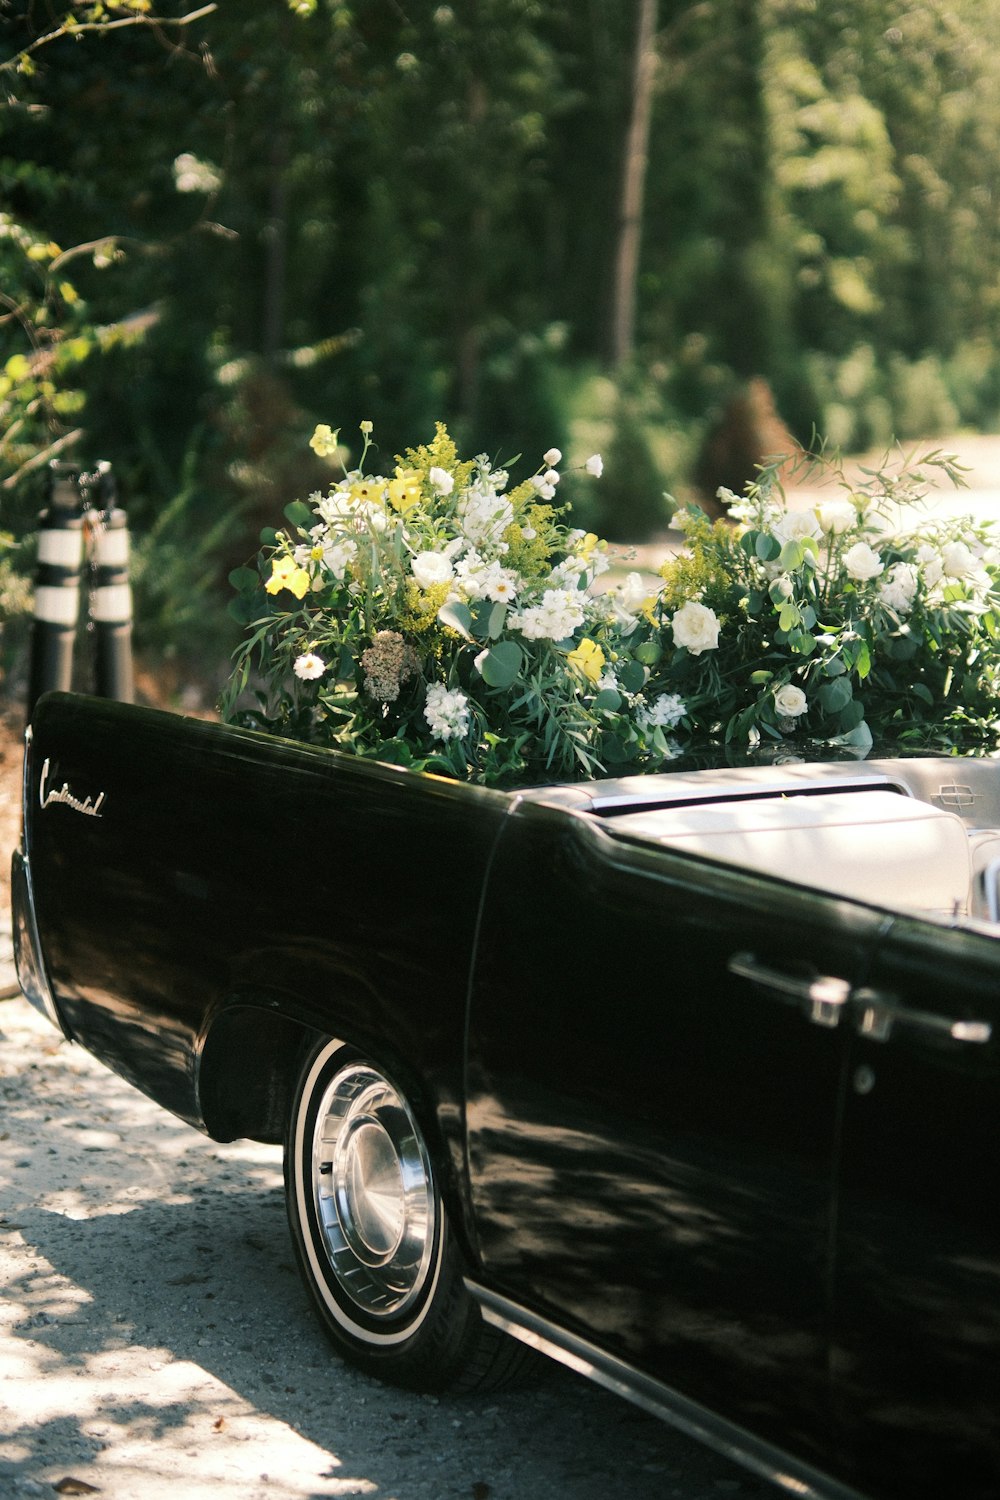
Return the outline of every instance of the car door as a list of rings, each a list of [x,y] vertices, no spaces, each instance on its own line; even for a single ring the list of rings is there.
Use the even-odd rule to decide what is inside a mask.
[[[470,999],[468,1126],[471,1187],[480,1252],[490,1282],[523,1304],[732,1419],[821,1463],[831,1445],[827,1369],[832,1176],[848,1033],[837,1023],[847,984],[859,982],[886,917],[872,908],[615,835],[596,821],[525,802],[508,818],[488,880]]]
[[[867,994],[855,1001],[840,1183],[835,1369],[858,1474],[865,1475],[873,1493],[899,1497],[961,1495],[964,1500],[995,1500],[1000,1491],[1000,1423],[997,1384],[1000,1347],[1000,944],[983,931],[948,929],[918,920],[898,918],[875,960]]]

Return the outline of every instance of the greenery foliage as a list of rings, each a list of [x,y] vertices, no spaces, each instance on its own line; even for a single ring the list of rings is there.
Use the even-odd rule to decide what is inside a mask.
[[[606,545],[595,534],[567,528],[556,506],[562,454],[550,449],[534,474],[513,488],[485,454],[466,462],[440,423],[433,441],[399,456],[390,475],[365,473],[368,436],[359,463],[326,490],[287,508],[290,529],[266,532],[258,568],[236,570],[237,615],[247,626],[225,702],[235,722],[413,767],[498,786],[654,770],[685,752],[753,753],[764,744],[841,747],[864,755],[876,739],[894,749],[993,750],[1000,744],[1000,532],[966,518],[913,521],[913,509],[934,470],[960,483],[954,461],[935,451],[916,464],[867,472],[852,484],[833,460],[810,459],[808,478],[822,481],[814,503],[790,509],[773,466],[729,502],[733,519],[713,523],[695,506],[682,518],[688,547],[665,563],[656,582],[637,573],[595,588],[610,566]],[[320,426],[312,442],[318,452],[342,460],[339,436]],[[587,466],[597,476],[603,461],[593,454]]]
[[[968,516],[920,518],[919,503],[933,473],[961,484],[961,474],[949,456],[934,451],[900,466],[866,470],[852,482],[834,460],[803,458],[797,478],[819,483],[814,504],[790,510],[774,467],[764,469],[742,498],[731,497],[730,515],[737,524],[710,521],[694,506],[683,518],[686,552],[664,564],[654,626],[640,628],[638,639],[657,641],[664,653],[646,691],[681,693],[685,704],[684,725],[694,741],[714,740],[752,750],[768,742],[809,741],[867,752],[875,742],[898,751],[995,750],[1000,742],[1000,531]],[[677,624],[693,607],[703,615],[694,649],[685,644]]]
[[[435,439],[398,457],[391,475],[365,473],[368,436],[358,464],[325,491],[288,507],[289,530],[265,532],[259,568],[234,571],[238,615],[248,626],[224,706],[235,721],[397,763],[492,784],[598,775],[621,743],[638,763],[659,766],[672,752],[659,724],[644,722],[638,697],[631,697],[607,673],[618,639],[616,598],[588,588],[610,565],[598,536],[564,526],[556,503],[562,454],[549,449],[533,475],[509,489],[509,475],[483,455],[463,461],[446,429],[438,423]],[[312,442],[322,454],[342,459],[338,435],[320,426]],[[638,691],[645,674],[639,661],[621,662],[622,681]],[[258,706],[240,709],[240,699],[253,679]],[[599,474],[602,460],[593,454],[588,467]]]

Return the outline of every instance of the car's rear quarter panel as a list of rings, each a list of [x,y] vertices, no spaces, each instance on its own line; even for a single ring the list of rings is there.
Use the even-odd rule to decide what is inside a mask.
[[[205,1037],[228,1007],[255,1007],[315,1029],[408,1060],[443,1116],[457,1109],[468,968],[485,869],[507,802],[501,796],[196,720],[55,694],[35,710],[28,776],[26,833],[48,975],[67,1031],[113,1068],[183,1118],[205,1125],[198,1073]],[[75,803],[100,803],[95,817],[57,795],[64,786]]]

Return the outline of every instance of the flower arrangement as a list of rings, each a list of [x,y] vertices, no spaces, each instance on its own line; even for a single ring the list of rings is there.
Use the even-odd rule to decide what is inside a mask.
[[[622,632],[619,606],[590,586],[609,566],[605,542],[564,524],[556,500],[562,454],[551,448],[533,475],[511,488],[508,474],[483,455],[464,461],[441,424],[432,442],[404,453],[388,475],[366,474],[372,428],[365,422],[360,460],[327,490],[287,509],[290,530],[264,533],[260,566],[235,572],[239,616],[249,625],[223,705],[226,716],[310,741],[491,785],[599,776],[622,744],[638,768],[659,765],[672,754],[661,720],[643,719],[645,669],[638,658],[617,658]],[[261,667],[258,710],[250,714],[236,710],[255,662]],[[311,444],[321,456],[337,452],[340,435],[320,425]],[[602,460],[594,454],[585,467],[599,478]]]
[[[1000,539],[993,525],[964,517],[914,519],[927,492],[926,470],[935,469],[957,486],[964,482],[954,459],[937,451],[899,469],[865,470],[861,484],[851,483],[835,461],[806,455],[799,464],[807,479],[823,478],[815,503],[792,510],[778,481],[779,462],[763,469],[741,498],[722,490],[732,522],[711,522],[693,507],[680,518],[688,547],[662,566],[655,637],[664,648],[655,687],[683,694],[685,729],[694,738],[719,740],[750,751],[768,742],[817,742],[866,754],[875,742],[894,753],[988,751],[1000,741]]]
[[[688,751],[725,745],[731,758],[772,745],[820,741],[864,755],[876,737],[895,746],[947,750],[995,747],[1000,729],[1000,548],[989,526],[966,519],[890,529],[902,506],[921,494],[922,468],[871,472],[861,486],[851,486],[836,466],[822,461],[835,493],[802,510],[788,507],[775,467],[763,469],[741,498],[723,491],[732,519],[713,523],[694,506],[680,516],[687,546],[654,576],[631,572],[610,582],[607,543],[565,523],[557,499],[562,454],[553,448],[520,484],[483,455],[465,461],[441,424],[430,443],[404,452],[387,475],[366,473],[372,424],[363,423],[360,461],[321,493],[287,507],[288,529],[264,532],[258,566],[235,571],[236,612],[248,628],[223,703],[227,718],[358,754],[497,786],[655,770]],[[319,455],[339,454],[339,433],[320,425],[311,442]],[[953,460],[933,453],[921,461],[962,482]],[[256,685],[256,707],[243,707],[249,686]],[[602,460],[594,454],[585,467],[599,477]]]

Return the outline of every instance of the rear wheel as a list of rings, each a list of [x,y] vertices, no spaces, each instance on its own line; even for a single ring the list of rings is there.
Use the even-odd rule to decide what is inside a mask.
[[[366,1372],[417,1390],[488,1389],[506,1381],[521,1362],[520,1345],[486,1324],[464,1285],[462,1260],[448,1221],[432,1159],[414,1112],[401,1089],[375,1062],[339,1042],[326,1040],[315,1049],[302,1071],[290,1117],[285,1149],[286,1200],[293,1240],[302,1273],[328,1334],[341,1354]]]

